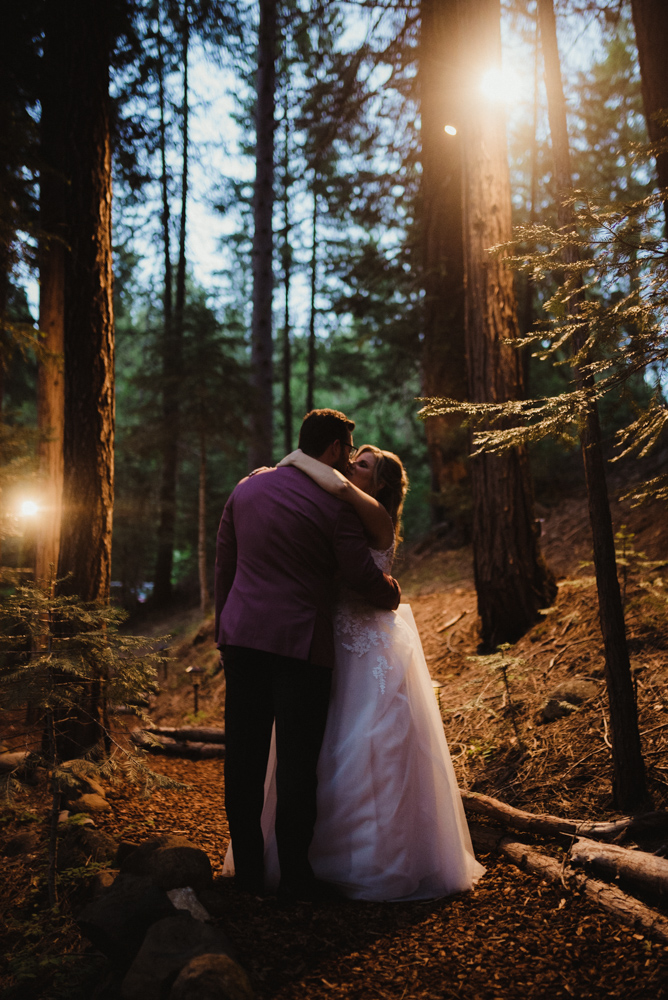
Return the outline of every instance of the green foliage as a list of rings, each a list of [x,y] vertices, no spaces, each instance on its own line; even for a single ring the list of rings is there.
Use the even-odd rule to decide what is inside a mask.
[[[663,396],[662,379],[668,356],[665,327],[668,310],[668,243],[659,234],[662,200],[659,193],[624,206],[599,207],[581,193],[573,200],[574,226],[568,230],[553,230],[546,226],[520,227],[516,233],[517,240],[547,248],[509,258],[510,264],[531,274],[537,284],[554,272],[564,279],[544,306],[549,319],[539,324],[530,339],[537,360],[562,369],[567,364],[593,379],[589,386],[571,387],[555,395],[496,404],[463,404],[450,400],[429,400],[420,414],[462,412],[477,429],[473,439],[476,451],[500,451],[551,436],[572,445],[590,406],[611,396],[629,400],[625,424],[617,430],[618,458],[633,454],[646,455],[659,439],[668,418]],[[637,500],[659,494],[666,484],[663,478],[638,493]]]

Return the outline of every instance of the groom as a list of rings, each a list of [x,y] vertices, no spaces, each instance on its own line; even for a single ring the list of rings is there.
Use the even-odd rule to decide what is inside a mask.
[[[352,508],[322,489],[302,472],[290,466],[263,470],[240,481],[228,500],[218,530],[215,584],[216,641],[223,654],[226,683],[226,727],[225,802],[234,852],[236,884],[258,895],[264,888],[264,841],[260,823],[272,725],[276,725],[277,771],[276,837],[281,874],[279,893],[287,899],[315,899],[323,889],[316,882],[307,856],[316,820],[317,761],[325,729],[334,655],[332,614],[338,582],[354,590],[376,607],[395,610],[401,597],[398,583],[375,566],[360,522]],[[353,452],[353,422],[336,410],[312,410],[303,420],[298,445],[305,453],[345,474]]]

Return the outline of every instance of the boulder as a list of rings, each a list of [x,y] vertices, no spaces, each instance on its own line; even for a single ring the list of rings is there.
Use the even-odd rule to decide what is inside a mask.
[[[226,954],[204,954],[191,960],[180,972],[169,995],[169,1000],[251,1000],[253,994],[249,980],[244,970]]]
[[[138,953],[147,930],[158,921],[177,913],[165,892],[156,886],[148,877],[122,873],[116,877],[110,888],[82,910],[76,920],[82,934],[97,948],[113,961],[127,968]]]
[[[594,682],[580,677],[576,676],[561,683],[550,692],[549,698],[568,703],[572,705],[579,705],[595,697],[599,694],[599,685]]]
[[[195,919],[206,922],[211,921],[211,916],[202,904],[191,887],[172,889],[167,892],[168,897],[177,910],[189,912]]]
[[[86,793],[74,798],[68,799],[68,806],[71,814],[82,813],[98,813],[111,811],[111,806],[104,797],[96,793]]]
[[[167,835],[147,842],[128,854],[119,864],[122,872],[144,875],[152,879],[155,885],[166,891],[177,888],[190,887],[197,891],[212,887],[212,872],[210,862],[206,852],[197,848],[184,837]]]
[[[36,852],[39,848],[41,839],[39,830],[34,828],[20,832],[8,841],[4,848],[4,855],[7,857],[16,857],[20,855],[27,855]]]
[[[81,795],[94,794],[106,799],[107,791],[94,777],[80,771],[81,763],[77,760],[64,762],[59,767],[59,771],[63,771],[67,772],[67,782],[69,786],[63,790],[64,797],[68,800],[79,798]]]
[[[81,824],[67,823],[59,825],[58,867],[61,871],[70,868],[77,868],[85,866],[91,859],[97,862],[105,863],[112,862],[117,852],[117,842],[107,834],[88,824]]]
[[[227,954],[230,949],[229,941],[221,931],[192,917],[189,913],[182,911],[176,915],[160,920],[149,929],[138,953],[123,981],[121,992],[122,1000],[162,1000],[166,996],[183,967],[195,957],[206,954]]]
[[[549,693],[548,698],[539,711],[538,722],[550,722],[570,714],[585,702],[598,695],[599,687],[596,683],[578,676],[576,676],[559,684]]]

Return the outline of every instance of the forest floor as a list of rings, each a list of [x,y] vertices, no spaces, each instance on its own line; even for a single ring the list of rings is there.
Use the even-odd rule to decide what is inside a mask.
[[[142,841],[158,834],[180,833],[208,852],[223,900],[221,924],[235,944],[259,1000],[315,1000],[334,998],[417,1000],[504,1000],[566,997],[668,999],[668,948],[616,921],[572,888],[538,879],[493,856],[480,857],[488,871],[472,892],[436,901],[407,904],[376,904],[345,901],[287,906],[238,894],[220,874],[228,838],[223,802],[223,769],[221,760],[194,761],[157,757],[150,761],[155,770],[188,783],[186,791],[156,790],[148,799],[134,786],[120,783],[111,790],[112,812],[95,819],[100,828],[120,840]],[[505,654],[509,689],[505,688],[498,661],[477,656],[478,631],[470,549],[445,550],[429,537],[407,552],[397,567],[404,595],[414,610],[432,677],[444,685],[436,690],[459,784],[531,811],[599,821],[617,816],[612,803],[608,714],[585,498],[574,496],[543,512],[542,549],[559,582],[558,600],[537,625]],[[614,529],[630,531],[622,577],[642,742],[655,809],[668,808],[668,513],[665,508],[613,505]],[[43,912],[44,859],[43,834],[31,853],[4,859],[0,901],[11,958],[0,971],[0,995],[17,1000],[108,997],[98,986],[105,966],[78,936],[68,913],[82,897],[76,873],[63,888],[65,920]],[[189,613],[150,626],[155,635],[170,631],[176,635],[166,677],[150,713],[156,724],[223,724],[224,681],[212,641],[212,623]],[[0,847],[23,829],[45,827],[46,787],[25,787],[0,817]],[[577,678],[589,682],[593,697],[560,719],[543,723],[541,709],[557,686]],[[205,668],[198,716],[193,715],[192,690],[186,666]],[[119,744],[125,742],[129,716],[117,716],[114,723]],[[663,849],[661,843],[643,843],[643,849]]]

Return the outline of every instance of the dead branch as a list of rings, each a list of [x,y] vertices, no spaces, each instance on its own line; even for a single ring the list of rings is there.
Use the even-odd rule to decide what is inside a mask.
[[[225,743],[225,730],[219,727],[192,727],[188,726],[176,727],[161,727],[154,726],[150,727],[146,727],[145,731],[152,735],[167,737],[178,741],[193,742],[214,743],[218,744]]]
[[[631,833],[635,830],[668,829],[668,813],[664,812],[649,813],[633,817],[626,817],[610,822],[597,822],[564,818],[546,814],[535,814],[520,810],[498,800],[481,794],[460,789],[466,813],[483,815],[502,823],[506,828],[549,836],[568,835],[584,835],[603,840],[612,839],[624,831]]]
[[[131,739],[136,745],[149,752],[164,755],[191,759],[195,760],[225,757],[225,745],[220,743],[213,743],[178,741],[166,736],[160,735],[142,730],[134,730],[131,735]]]
[[[562,883],[565,887],[577,889],[603,909],[612,914],[628,925],[635,927],[664,944],[668,944],[668,919],[654,910],[614,886],[573,873],[564,872],[562,863],[537,851],[533,848],[504,834],[503,830],[471,824],[470,829],[475,848],[482,853],[495,851],[521,869],[549,881]]]

